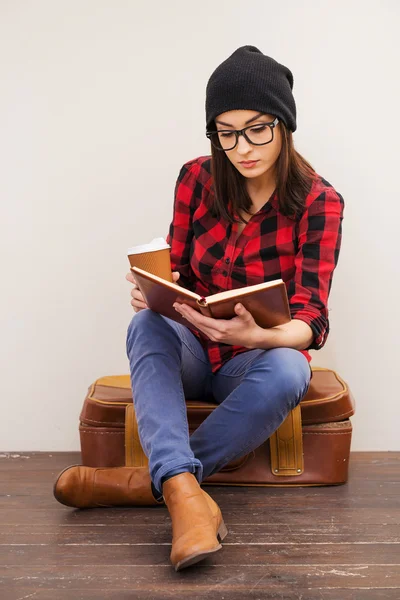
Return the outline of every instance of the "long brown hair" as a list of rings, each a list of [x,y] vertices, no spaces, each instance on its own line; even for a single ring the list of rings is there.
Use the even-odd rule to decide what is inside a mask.
[[[285,215],[298,217],[304,209],[305,199],[310,190],[312,182],[316,175],[313,168],[294,148],[292,133],[280,120],[278,125],[281,131],[282,145],[280,153],[276,163],[276,188],[280,212]],[[232,210],[236,212],[241,211],[249,212],[252,202],[246,188],[246,179],[234,166],[226,156],[224,151],[219,150],[211,146],[211,172],[213,179],[214,196],[212,204],[208,207],[214,217],[222,217],[232,224],[235,220],[228,209],[228,200],[231,204]],[[215,121],[210,123],[209,130],[216,131]],[[246,221],[239,217],[242,222]]]

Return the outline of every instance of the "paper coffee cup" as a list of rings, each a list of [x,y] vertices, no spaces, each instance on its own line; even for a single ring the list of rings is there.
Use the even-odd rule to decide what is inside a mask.
[[[173,281],[170,259],[170,247],[163,238],[155,238],[150,242],[145,244],[132,247],[127,250],[128,259],[131,267],[135,266],[154,274],[171,282]]]

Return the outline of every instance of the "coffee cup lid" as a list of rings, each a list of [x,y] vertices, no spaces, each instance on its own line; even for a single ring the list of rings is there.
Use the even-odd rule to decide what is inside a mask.
[[[155,238],[150,242],[146,244],[138,245],[127,249],[127,253],[128,255],[141,253],[151,251],[159,250],[167,248],[170,248],[170,245],[166,242],[164,238],[160,237],[159,238]]]

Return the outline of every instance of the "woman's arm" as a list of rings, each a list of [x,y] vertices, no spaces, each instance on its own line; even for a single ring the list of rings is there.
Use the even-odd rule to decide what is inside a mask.
[[[332,283],[333,272],[338,262],[341,243],[342,226],[344,203],[342,196],[331,187],[327,187],[306,209],[299,222],[298,231],[298,250],[295,260],[295,273],[288,285],[288,293],[291,315],[292,319],[302,321],[310,327],[313,333],[313,340],[306,346],[307,338],[304,328],[304,338],[298,338],[297,343],[306,345],[301,349],[321,349],[326,342],[329,331],[328,306],[328,299]],[[295,326],[299,332],[299,324],[289,327],[293,332]],[[284,338],[276,337],[276,341]]]
[[[292,321],[286,324],[267,329],[258,328],[254,330],[254,340],[251,341],[251,344],[254,348],[267,349],[282,347],[287,347],[302,350],[309,348],[314,338],[314,333],[310,326],[302,320],[292,319]]]
[[[167,243],[171,246],[170,257],[172,271],[177,271],[180,273],[179,284],[188,289],[192,289],[191,285],[192,273],[190,265],[190,247],[193,236],[192,221],[193,214],[196,208],[196,202],[195,191],[197,180],[197,170],[196,159],[183,165],[178,176],[175,187],[174,197],[173,216],[166,239]]]

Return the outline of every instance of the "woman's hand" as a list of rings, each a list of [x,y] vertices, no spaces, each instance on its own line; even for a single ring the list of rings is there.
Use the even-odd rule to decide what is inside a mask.
[[[237,316],[229,320],[206,317],[189,306],[185,304],[175,302],[173,306],[177,311],[197,328],[207,335],[211,340],[221,343],[233,345],[240,345],[252,349],[257,348],[257,342],[263,329],[256,324],[250,312],[245,309],[244,306],[239,303],[235,305],[235,312]]]
[[[126,279],[134,285],[131,291],[132,301],[131,299],[131,304],[133,307],[135,312],[138,312],[143,309],[148,308],[147,304],[145,302],[142,294],[138,288],[133,274],[131,271],[126,275]],[[180,274],[178,271],[172,272],[173,283],[176,283],[179,278]]]

